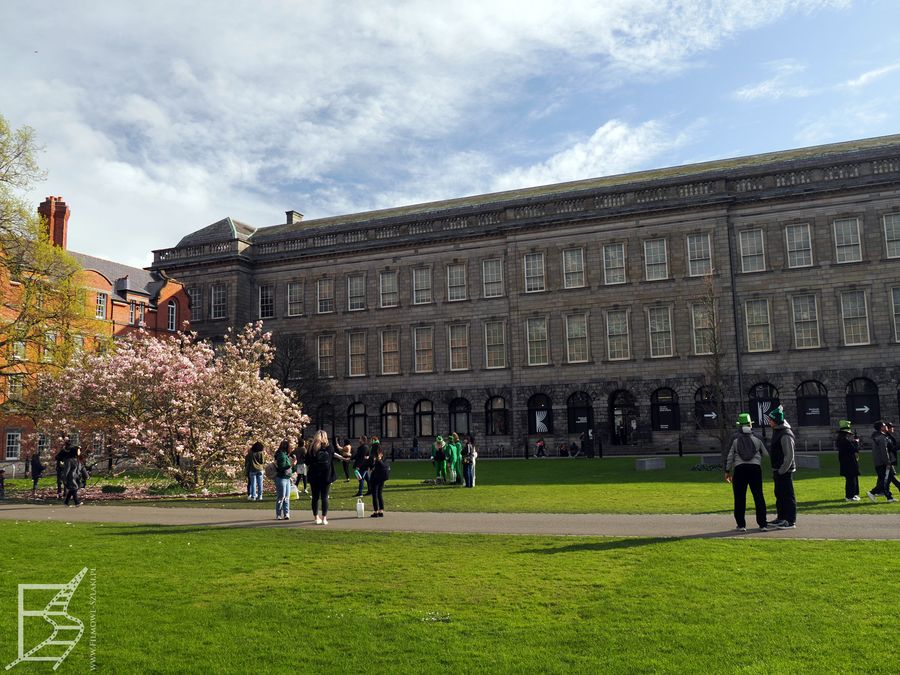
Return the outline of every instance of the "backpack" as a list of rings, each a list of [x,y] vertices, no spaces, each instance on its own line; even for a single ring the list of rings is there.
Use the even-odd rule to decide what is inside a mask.
[[[741,460],[747,462],[753,460],[758,451],[752,437],[747,434],[742,434],[737,440],[737,453]]]
[[[277,476],[277,466],[274,461],[266,464],[264,471],[266,477],[273,481]]]
[[[316,457],[316,461],[317,465],[324,466],[330,465],[331,454],[326,448],[322,448],[317,451]]]

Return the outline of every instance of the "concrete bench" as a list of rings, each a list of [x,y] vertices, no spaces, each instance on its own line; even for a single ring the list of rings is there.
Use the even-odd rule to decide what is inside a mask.
[[[653,458],[637,458],[635,461],[635,467],[637,471],[661,470],[666,468],[665,458],[659,457]]]
[[[721,465],[723,462],[722,458],[720,454],[706,454],[700,456],[700,461],[698,462],[702,465]]]
[[[820,458],[819,455],[807,454],[797,454],[795,458],[795,463],[798,468],[819,469],[821,468]]]

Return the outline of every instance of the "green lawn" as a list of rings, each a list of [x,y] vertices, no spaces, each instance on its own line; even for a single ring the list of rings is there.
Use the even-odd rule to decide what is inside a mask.
[[[894,570],[900,551],[900,542],[775,541],[760,538],[679,540],[405,534],[294,529],[228,529],[2,522],[0,590],[0,667],[15,657],[17,583],[64,583],[84,566],[96,571],[96,667],[105,672],[416,672],[757,672],[761,673],[888,672],[895,668],[883,649],[896,633],[895,616],[882,602],[900,591]],[[90,629],[59,672],[88,671]],[[88,576],[74,597],[70,611],[88,624],[91,589]],[[49,667],[22,664],[13,672],[48,672]]]

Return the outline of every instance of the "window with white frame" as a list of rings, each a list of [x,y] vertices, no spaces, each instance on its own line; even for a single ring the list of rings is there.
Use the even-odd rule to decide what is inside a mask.
[[[611,310],[606,313],[607,331],[607,351],[609,360],[625,360],[630,359],[630,342],[628,312],[627,310]]]
[[[844,341],[844,345],[865,345],[870,343],[865,291],[859,290],[841,292],[841,305]]]
[[[609,285],[626,283],[625,247],[624,243],[612,243],[603,245],[604,284]]]
[[[544,265],[544,257],[543,253],[533,253],[524,255],[525,293],[546,291]]]
[[[491,259],[483,261],[482,266],[483,294],[484,298],[502,297],[503,293],[503,268],[501,259]]]
[[[489,369],[505,368],[507,364],[506,357],[505,332],[505,325],[503,321],[485,321],[484,326],[485,354],[485,367]]]
[[[197,287],[187,288],[187,292],[190,299],[190,305],[192,320],[194,317],[198,318],[202,318],[203,314],[203,293],[201,288]]]
[[[107,319],[107,313],[108,295],[105,293],[97,293],[96,298],[96,303],[95,318],[102,319]]]
[[[95,457],[100,455],[104,449],[105,443],[104,433],[102,432],[96,432],[92,435],[91,442],[91,452]]]
[[[167,330],[174,332],[177,327],[177,304],[175,300],[170,300],[167,304]]]
[[[900,257],[900,214],[887,214],[883,218],[886,252],[887,258],[896,258]]]
[[[331,313],[335,311],[334,290],[334,280],[330,278],[326,278],[317,280],[317,314]]]
[[[145,326],[145,314],[147,307],[146,303],[141,302],[138,306],[139,312],[139,326]]]
[[[548,324],[546,317],[540,317],[526,319],[526,334],[528,365],[530,366],[545,365],[549,364]]]
[[[469,347],[469,328],[467,324],[453,324],[448,327],[450,362],[450,370],[456,371],[463,370],[468,370],[470,366]]]
[[[382,375],[395,375],[400,373],[400,342],[399,330],[395,329],[386,329],[381,331],[381,349]]]
[[[588,361],[589,356],[588,349],[588,339],[587,314],[567,315],[566,318],[567,363],[578,363]]]
[[[317,339],[318,371],[319,377],[326,378],[333,378],[335,375],[335,337],[332,335],[320,335]]]
[[[275,317],[275,301],[274,286],[270,284],[258,286],[258,307],[260,319],[269,319]]]
[[[794,268],[811,266],[813,262],[810,229],[808,222],[801,224],[788,225],[785,229],[788,268]]]
[[[5,460],[17,460],[20,458],[21,448],[21,432],[17,430],[9,430],[6,432],[5,447]]]
[[[770,351],[772,347],[772,338],[769,302],[767,298],[748,300],[745,304],[745,310],[747,337],[747,347],[749,352],[757,352]]]
[[[667,243],[665,239],[644,240],[645,270],[645,277],[647,281],[660,280],[668,279],[667,247]]]
[[[288,282],[287,287],[287,316],[301,316],[303,313],[303,284],[300,282]]]
[[[129,303],[129,325],[134,325],[136,318],[136,301],[132,299]]]
[[[712,270],[711,250],[710,237],[708,233],[702,233],[700,234],[692,234],[687,236],[688,270],[689,276],[695,277],[710,274]]]
[[[10,353],[11,359],[20,361],[25,359],[26,355],[26,345],[24,341],[18,340],[12,343],[11,346]]]
[[[7,376],[7,398],[10,400],[19,400],[22,398],[24,390],[24,375],[15,374]]]
[[[564,279],[564,288],[579,288],[585,286],[584,257],[582,248],[573,248],[562,251]]]
[[[366,309],[366,279],[364,274],[353,274],[348,276],[347,281],[348,305],[348,311],[358,311]]]
[[[47,434],[42,432],[37,434],[37,451],[40,456],[44,456],[51,449],[50,436]]]
[[[652,307],[647,309],[650,352],[650,358],[673,357],[673,345],[670,307]]]
[[[714,331],[715,325],[714,316],[710,315],[714,313],[708,303],[698,303],[691,306],[694,355],[706,355],[713,354],[715,350]]]
[[[413,304],[427,304],[432,302],[432,272],[430,267],[421,267],[412,269],[413,275]]]
[[[818,348],[820,344],[818,321],[817,302],[816,296],[812,294],[796,295],[792,299],[792,314],[796,349]]]
[[[413,329],[415,366],[415,372],[420,373],[429,373],[434,371],[433,327],[428,326],[426,327],[417,327]]]
[[[210,319],[220,319],[227,317],[227,301],[226,286],[223,284],[213,284],[210,288]]]
[[[892,313],[893,317],[894,337],[894,342],[900,342],[900,287],[895,287],[891,289]]]
[[[741,231],[739,237],[741,261],[741,271],[745,273],[765,271],[765,263],[764,238],[762,229],[753,229]]]
[[[447,265],[447,297],[448,301],[460,301],[467,299],[467,290],[466,267],[465,263],[455,263]]]
[[[860,236],[859,221],[857,218],[835,220],[833,224],[835,241],[836,259],[837,263],[857,262],[862,260]]]
[[[348,375],[351,377],[363,376],[367,374],[366,363],[366,336],[365,332],[352,332],[348,334]]]
[[[398,274],[396,270],[387,270],[380,273],[380,307],[385,308],[399,306],[399,301]]]
[[[57,336],[56,332],[51,331],[45,334],[41,360],[48,363],[53,361],[54,353],[56,348]]]

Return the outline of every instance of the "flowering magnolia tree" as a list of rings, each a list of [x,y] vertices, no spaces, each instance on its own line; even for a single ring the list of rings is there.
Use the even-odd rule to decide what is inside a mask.
[[[291,390],[281,388],[276,380],[260,375],[275,355],[268,333],[263,333],[261,323],[249,324],[240,333],[227,332],[224,343],[215,349],[208,343],[197,339],[196,333],[158,340],[141,330],[118,341],[111,353],[87,355],[82,362],[42,381],[38,394],[41,405],[39,428],[82,431],[103,430],[107,443],[122,450],[136,465],[159,468],[187,488],[206,483],[212,475],[223,473],[232,478],[242,470],[247,446],[258,439],[271,449],[283,439],[297,436],[310,419],[304,415]]]

